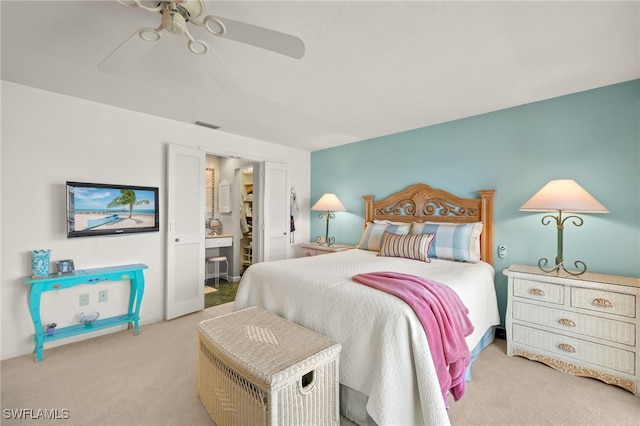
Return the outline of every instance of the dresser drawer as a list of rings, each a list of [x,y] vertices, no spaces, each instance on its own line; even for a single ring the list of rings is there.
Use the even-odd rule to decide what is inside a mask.
[[[233,241],[233,237],[208,237],[205,241],[205,248],[213,248],[228,247],[232,246]]]
[[[536,348],[559,357],[570,358],[606,368],[633,375],[635,374],[635,353],[630,351],[623,350],[599,344],[588,342],[578,339],[547,332],[517,324],[513,324],[512,329],[513,341],[532,348]]]
[[[564,286],[561,285],[515,278],[513,281],[513,288],[514,296],[556,304],[560,305],[564,305]]]
[[[317,250],[307,248],[303,248],[302,247],[301,252],[302,257],[307,257],[314,256],[318,254]]]
[[[635,324],[621,321],[606,319],[598,317],[555,309],[543,306],[535,305],[518,301],[514,301],[513,306],[513,318],[520,321],[527,322],[557,329],[561,332],[570,332],[607,340],[631,346],[635,346],[636,342],[636,328]]]
[[[573,307],[614,314],[632,318],[636,317],[636,299],[634,295],[629,294],[625,294],[593,289],[589,289],[577,287],[571,287],[571,306]]]

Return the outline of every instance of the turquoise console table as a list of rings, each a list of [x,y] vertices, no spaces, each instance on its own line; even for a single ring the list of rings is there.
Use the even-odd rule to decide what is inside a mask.
[[[81,270],[77,270],[71,273],[61,275],[55,274],[37,278],[27,277],[23,279],[23,283],[30,285],[29,306],[31,315],[35,330],[34,337],[36,360],[43,361],[43,346],[45,342],[51,341],[123,324],[133,324],[135,334],[139,334],[139,311],[144,289],[144,279],[143,270],[149,268],[145,264],[132,264],[118,266]],[[43,328],[40,313],[41,296],[43,292],[68,288],[81,284],[95,284],[105,281],[121,281],[130,280],[131,289],[128,310],[127,314],[97,320],[90,324],[80,324],[56,329],[54,335],[47,335]]]

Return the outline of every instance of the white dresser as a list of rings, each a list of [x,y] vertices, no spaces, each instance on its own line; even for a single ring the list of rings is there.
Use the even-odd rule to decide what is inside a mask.
[[[546,273],[534,266],[513,265],[503,271],[508,278],[508,302],[506,315],[507,353],[511,356],[517,355],[544,363],[558,370],[576,375],[591,377],[623,388],[640,397],[640,325],[640,278],[635,278],[592,273],[575,276],[562,272]]]

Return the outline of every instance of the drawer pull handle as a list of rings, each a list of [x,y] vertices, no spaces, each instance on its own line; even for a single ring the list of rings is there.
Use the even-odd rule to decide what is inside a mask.
[[[593,305],[599,307],[609,308],[613,307],[613,303],[608,300],[603,298],[597,298],[592,301],[592,303]]]
[[[574,347],[568,344],[562,343],[561,343],[557,345],[558,349],[562,350],[566,352],[575,353],[576,351]]]
[[[565,318],[559,318],[557,322],[562,325],[570,327],[575,327],[576,325],[577,324],[573,321],[569,319]]]
[[[537,288],[532,288],[528,290],[531,295],[540,296],[544,296],[545,294],[544,290]]]
[[[57,289],[61,288],[61,285],[59,284],[55,284],[54,283],[53,288]]]

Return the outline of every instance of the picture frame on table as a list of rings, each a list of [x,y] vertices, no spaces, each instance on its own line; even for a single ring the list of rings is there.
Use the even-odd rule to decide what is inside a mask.
[[[68,274],[74,272],[74,263],[72,259],[67,259],[65,260],[61,260],[56,262],[57,271],[59,275],[64,274]]]

